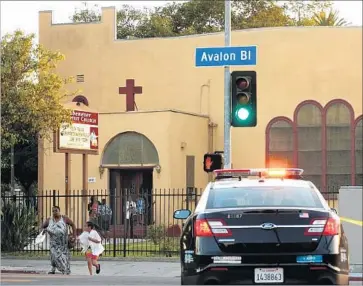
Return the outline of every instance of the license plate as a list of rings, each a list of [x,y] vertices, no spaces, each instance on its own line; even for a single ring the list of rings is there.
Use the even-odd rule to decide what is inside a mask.
[[[283,283],[284,281],[284,275],[283,268],[255,268],[254,275],[254,279],[255,283]]]

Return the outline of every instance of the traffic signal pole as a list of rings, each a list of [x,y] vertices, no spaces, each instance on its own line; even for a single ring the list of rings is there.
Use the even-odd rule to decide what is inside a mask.
[[[230,89],[231,85],[230,80],[230,67],[225,65],[224,70],[224,168],[231,168],[231,126],[230,122],[231,110]],[[225,0],[225,47],[231,46],[231,0]]]

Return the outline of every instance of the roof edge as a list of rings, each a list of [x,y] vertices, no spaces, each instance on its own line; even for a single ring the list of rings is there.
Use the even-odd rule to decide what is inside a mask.
[[[146,113],[167,113],[167,112],[180,114],[185,115],[194,116],[208,119],[209,117],[210,116],[191,112],[190,112],[174,109],[158,109],[154,110],[150,110],[136,111],[131,111],[125,112],[127,111],[115,112],[99,112],[99,115],[112,115],[116,114],[125,115],[123,114],[132,115]]]

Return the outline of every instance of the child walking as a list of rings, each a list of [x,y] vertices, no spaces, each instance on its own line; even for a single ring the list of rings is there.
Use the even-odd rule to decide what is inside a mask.
[[[88,267],[90,275],[92,275],[93,265],[96,269],[96,274],[99,274],[101,270],[101,266],[98,261],[99,256],[103,253],[104,249],[103,245],[101,243],[101,238],[97,231],[96,232],[94,223],[89,221],[88,223],[87,221],[87,230],[89,233],[88,239],[89,241],[89,247],[87,251],[86,252],[86,258],[88,263]]]

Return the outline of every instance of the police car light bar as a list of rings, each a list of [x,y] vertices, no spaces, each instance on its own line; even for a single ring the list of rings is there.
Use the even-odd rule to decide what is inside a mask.
[[[265,177],[272,178],[282,178],[297,177],[301,177],[303,173],[304,169],[292,168],[263,168],[259,169],[220,169],[214,171],[216,178],[238,178],[252,176]]]

